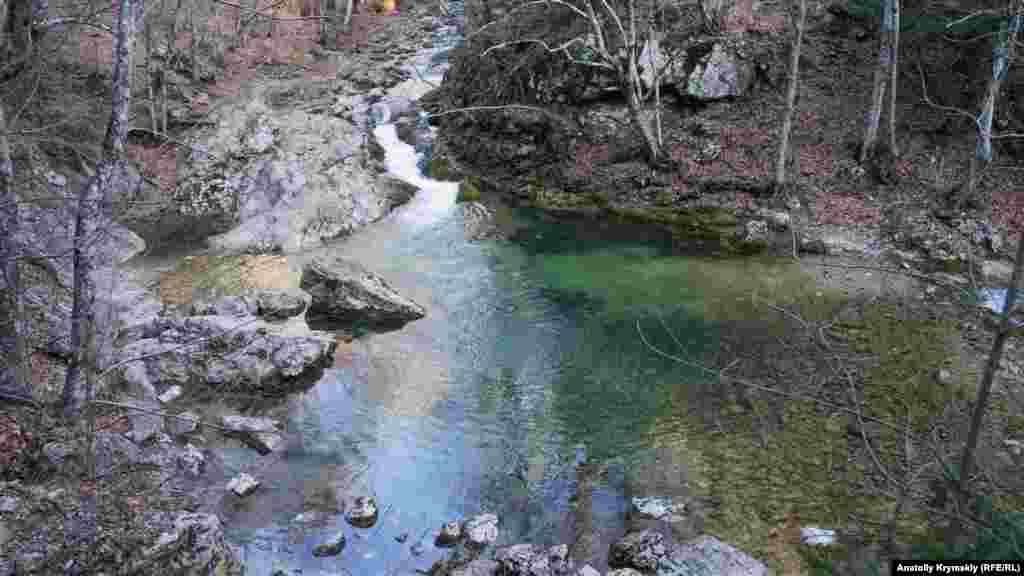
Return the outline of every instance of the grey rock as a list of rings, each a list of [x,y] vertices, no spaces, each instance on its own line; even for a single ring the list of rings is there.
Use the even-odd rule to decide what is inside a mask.
[[[233,295],[224,297],[212,303],[198,302],[193,304],[193,314],[197,316],[211,315],[245,317],[257,315],[258,309],[258,305],[255,299],[244,295]]]
[[[225,434],[238,438],[252,448],[263,454],[267,454],[278,451],[283,450],[285,444],[283,436],[278,430],[278,423],[270,418],[254,417],[248,417],[233,415],[223,417],[221,426],[225,429]]]
[[[476,516],[466,521],[463,528],[468,546],[481,547],[494,543],[497,539],[498,535],[498,516],[492,513],[485,513]]]
[[[346,507],[346,521],[353,526],[364,528],[372,527],[376,522],[378,514],[378,509],[374,498],[367,496],[359,496],[352,499]]]
[[[252,293],[257,305],[258,315],[268,320],[275,321],[302,315],[310,305],[311,296],[304,291],[296,289],[294,290],[259,290]]]
[[[746,60],[737,56],[733,49],[716,42],[712,47],[711,52],[694,67],[687,77],[685,86],[677,85],[677,90],[699,100],[712,101],[730,97],[743,96],[748,92],[754,79],[753,66]]]
[[[312,295],[312,303],[307,315],[311,321],[316,318],[329,323],[347,326],[356,325],[368,325],[376,327],[396,327],[424,317],[426,313],[423,307],[399,294],[382,279],[355,263],[337,258],[318,258],[310,262],[303,271],[301,287]]]
[[[750,220],[745,225],[743,239],[747,243],[766,244],[770,241],[768,224],[762,220]]]
[[[461,525],[457,522],[448,522],[441,527],[440,531],[435,540],[435,546],[442,547],[450,547],[455,545],[462,537],[462,532]]]
[[[609,552],[608,563],[610,567],[634,568],[644,572],[652,572],[656,571],[660,562],[669,556],[669,548],[663,535],[652,530],[644,530],[639,532],[633,532],[612,544]]]
[[[600,576],[600,573],[594,568],[588,564],[585,564],[579,568],[576,573],[576,576]],[[624,574],[620,576],[632,576],[640,574],[633,571],[633,575],[628,574]],[[623,569],[626,570],[633,570],[631,569]]]
[[[179,467],[191,478],[198,478],[202,476],[205,470],[206,464],[206,459],[202,452],[192,444],[187,444],[178,454],[177,459]]]
[[[568,544],[561,544],[550,547],[547,551],[547,557],[550,568],[553,574],[558,575],[567,575],[574,571],[574,562],[570,556]]]
[[[450,572],[450,576],[494,576],[497,572],[499,567],[498,563],[492,560],[484,559],[475,559],[465,565],[456,568]]]
[[[66,443],[58,442],[50,442],[43,446],[43,453],[49,464],[54,467],[61,467],[65,464],[65,460],[70,456],[74,454],[74,448]]]
[[[156,544],[144,552],[140,564],[144,563],[155,557],[160,557],[161,572],[193,576],[241,576],[243,568],[237,553],[225,540],[221,523],[216,515],[208,514],[184,513],[175,518],[173,531],[163,533]]]
[[[337,532],[330,538],[324,542],[317,545],[313,550],[313,555],[317,557],[334,556],[338,555],[343,548],[346,542],[344,534],[341,532]]]
[[[170,403],[179,398],[183,393],[182,387],[178,385],[173,385],[158,396],[158,399],[161,403],[166,404]]]
[[[251,494],[260,486],[260,482],[250,475],[246,473],[242,473],[231,480],[225,488],[239,497],[245,497]]]
[[[146,411],[134,410],[128,410],[127,416],[131,424],[131,429],[127,434],[130,439],[137,444],[142,444],[162,431],[162,416],[156,413],[160,410],[158,404],[130,400],[126,400],[121,403]]]
[[[605,576],[643,576],[643,573],[631,568],[621,568],[609,571]],[[597,574],[596,570],[592,571]]]
[[[711,536],[704,536],[676,547],[671,556],[658,570],[658,574],[688,576],[767,576],[768,570],[764,564],[745,553]]]
[[[0,513],[10,513],[16,511],[19,506],[20,502],[17,498],[9,496],[0,497]]]
[[[495,554],[495,560],[499,565],[504,575],[511,576],[549,576],[553,574],[546,551],[541,547],[530,544],[519,544],[498,549]]]
[[[187,411],[172,417],[168,417],[166,427],[168,433],[174,436],[179,436],[194,433],[199,427],[200,417],[192,411]]]

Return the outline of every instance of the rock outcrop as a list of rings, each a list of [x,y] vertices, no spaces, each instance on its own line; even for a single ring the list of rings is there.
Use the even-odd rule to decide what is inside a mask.
[[[244,105],[229,105],[213,114],[214,128],[193,137],[203,144],[192,147],[189,162],[180,163],[185,171],[179,174],[175,202],[178,212],[198,226],[200,222],[214,235],[207,240],[212,247],[230,252],[252,252],[293,251],[318,245],[323,241],[348,234],[387,215],[393,208],[410,200],[416,189],[384,174],[360,144],[368,135],[352,123],[332,115],[310,113],[290,106],[270,107],[260,94]]]
[[[119,362],[124,362],[122,377],[127,378],[130,370],[133,378],[142,380],[161,392],[175,385],[181,386],[187,392],[201,392],[205,390],[243,390],[249,393],[277,396],[303,389],[316,382],[325,368],[333,361],[334,341],[307,334],[293,335],[281,331],[275,326],[251,317],[195,316],[176,319],[156,318],[127,328],[131,342],[119,350],[116,356]]]
[[[318,327],[365,327],[377,329],[397,328],[407,323],[424,317],[427,313],[422,306],[399,294],[382,279],[356,263],[335,257],[331,258],[321,257],[313,260],[304,269],[300,286],[312,295],[312,301],[307,316],[310,323]]]

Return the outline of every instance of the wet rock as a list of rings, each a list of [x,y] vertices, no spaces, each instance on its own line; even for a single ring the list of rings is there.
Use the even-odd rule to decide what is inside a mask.
[[[407,541],[409,537],[409,533],[408,532],[404,532],[394,537],[397,543],[403,543]]]
[[[575,576],[600,576],[600,572],[588,564],[585,564],[576,571]],[[625,574],[621,576],[633,576],[631,575],[625,575]],[[624,569],[627,570],[632,570],[630,569]],[[635,574],[639,574],[634,572]]]
[[[457,522],[448,522],[442,526],[440,531],[435,540],[435,546],[442,547],[450,547],[455,545],[462,537],[462,530],[460,524]]]
[[[353,526],[363,528],[368,528],[373,526],[377,520],[378,510],[374,497],[364,496],[360,496],[352,499],[346,507],[346,521]]]
[[[313,526],[325,524],[327,522],[328,518],[327,514],[321,511],[315,510],[308,510],[299,514],[293,519],[293,523],[303,526]]]
[[[178,454],[177,459],[179,467],[184,470],[187,475],[193,479],[201,477],[205,471],[206,463],[206,459],[201,450],[191,444],[187,444]]]
[[[497,540],[498,532],[498,516],[492,513],[485,513],[476,516],[466,521],[463,527],[463,531],[468,545],[479,548],[493,543]]]
[[[216,515],[206,514],[185,513],[177,516],[174,522],[174,530],[161,535],[156,544],[145,552],[139,566],[148,566],[154,558],[159,558],[160,572],[170,574],[179,574],[189,576],[241,576],[243,568],[236,552],[225,540],[221,523]],[[137,571],[130,568],[129,572]]]
[[[260,482],[250,475],[246,473],[242,473],[234,478],[227,484],[226,489],[239,497],[245,497],[253,493],[260,486]]]
[[[644,530],[639,532],[633,532],[612,544],[609,552],[608,563],[611,567],[633,568],[646,572],[653,572],[657,570],[659,563],[668,557],[669,548],[663,535],[652,530]]]
[[[319,322],[346,326],[359,325],[378,327],[397,327],[424,317],[426,313],[423,307],[399,294],[382,279],[357,264],[337,258],[317,258],[307,265],[302,274],[301,287],[312,295],[312,301],[308,314],[311,324],[315,318]]]
[[[270,418],[258,417],[230,416],[223,416],[221,426],[225,429],[224,433],[237,438],[241,440],[252,448],[263,454],[268,454],[284,448],[284,438],[278,431],[278,423]]]
[[[330,538],[324,542],[317,545],[313,550],[313,555],[317,557],[335,556],[339,554],[343,548],[346,542],[345,535],[341,532],[337,532]]]

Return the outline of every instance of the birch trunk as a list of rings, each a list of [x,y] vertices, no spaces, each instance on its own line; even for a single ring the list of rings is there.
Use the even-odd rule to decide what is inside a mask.
[[[899,55],[900,0],[891,0],[892,4],[892,18],[893,22],[892,35],[892,52],[890,66],[889,93],[890,98],[889,105],[889,146],[892,156],[895,158],[898,154],[896,142],[896,102],[898,79]]]
[[[883,0],[881,7],[882,11],[881,16],[882,23],[879,40],[879,59],[874,74],[871,108],[868,113],[865,123],[865,132],[860,155],[860,162],[864,163],[870,156],[876,144],[885,93],[886,74],[891,71],[892,53],[893,25],[892,18],[893,14],[892,5],[893,0]]]
[[[7,134],[8,130],[4,108],[0,104],[0,211],[3,227],[7,232],[0,237],[0,256],[3,260],[3,273],[10,303],[10,333],[13,338],[13,350],[7,362],[14,379],[12,388],[29,396],[31,389],[27,374],[27,361],[25,339],[24,314],[18,260],[20,252],[18,241],[21,221],[19,216],[17,196],[14,185],[14,168]]]
[[[775,186],[780,187],[784,185],[786,177],[786,167],[789,150],[789,143],[793,117],[795,112],[795,103],[799,85],[799,61],[801,52],[806,16],[806,0],[798,0],[798,15],[796,21],[796,35],[791,53],[789,81],[786,104],[786,110],[781,129],[779,150],[776,164],[775,179]]]

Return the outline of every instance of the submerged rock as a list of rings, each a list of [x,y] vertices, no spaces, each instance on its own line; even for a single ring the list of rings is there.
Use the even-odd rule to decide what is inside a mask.
[[[353,498],[347,507],[346,517],[346,521],[353,526],[363,528],[368,528],[373,526],[377,520],[378,510],[374,497],[360,496]]]
[[[307,265],[302,274],[301,287],[312,295],[312,301],[308,314],[311,323],[350,326],[365,326],[375,328],[396,328],[407,323],[424,317],[427,313],[423,307],[396,292],[384,280],[355,263],[338,258],[317,258]]]
[[[278,423],[270,418],[258,418],[239,416],[225,416],[222,420],[222,426],[226,429],[225,434],[238,438],[251,447],[263,454],[267,454],[283,449],[285,444],[284,439],[278,429]]]
[[[337,532],[326,541],[317,545],[313,550],[313,555],[317,557],[334,556],[338,555],[343,548],[346,542],[345,535],[341,532]]]

